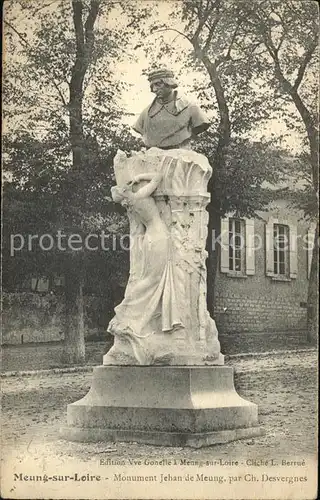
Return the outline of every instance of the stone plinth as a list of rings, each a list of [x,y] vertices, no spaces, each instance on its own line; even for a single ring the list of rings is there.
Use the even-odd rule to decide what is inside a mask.
[[[232,367],[216,366],[183,367],[143,366],[99,366],[94,369],[91,389],[84,398],[68,406],[67,420],[68,426],[62,429],[62,436],[72,441],[136,441],[155,445],[200,447],[261,435],[261,430],[258,424],[258,406],[240,397],[235,390],[233,382],[233,371]]]

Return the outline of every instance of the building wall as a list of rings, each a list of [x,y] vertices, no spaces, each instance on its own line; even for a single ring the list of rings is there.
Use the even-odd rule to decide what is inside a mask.
[[[289,210],[285,202],[281,201],[271,207],[269,212],[259,214],[263,220],[254,219],[254,232],[260,236],[263,243],[262,248],[256,249],[254,257],[255,265],[255,274],[242,277],[233,277],[221,272],[221,265],[219,268],[216,280],[216,291],[215,302],[216,320],[219,332],[223,334],[248,332],[252,333],[267,332],[302,332],[306,330],[306,306],[308,286],[308,252],[303,246],[303,237],[307,234],[308,224],[301,219],[302,214]],[[266,224],[270,216],[278,219],[280,223],[283,219],[297,227],[297,273],[296,278],[292,278],[285,281],[278,281],[266,275],[266,236],[265,232]]]

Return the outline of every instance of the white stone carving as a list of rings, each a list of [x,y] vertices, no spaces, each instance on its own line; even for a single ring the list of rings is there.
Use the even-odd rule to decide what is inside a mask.
[[[225,358],[221,354],[216,325],[209,315],[206,304],[206,245],[208,216],[206,209],[210,196],[207,192],[207,184],[212,172],[211,167],[206,157],[191,150],[176,149],[164,151],[157,148],[153,148],[128,156],[120,150],[113,161],[117,185],[113,190],[114,199],[126,206],[130,223],[131,248],[130,263],[130,274],[124,300],[115,310],[116,314],[107,330],[115,336],[114,346],[104,357],[104,364],[177,365],[194,365],[223,364]]]

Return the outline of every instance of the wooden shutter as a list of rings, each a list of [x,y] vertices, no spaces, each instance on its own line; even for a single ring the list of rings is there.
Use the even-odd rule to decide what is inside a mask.
[[[255,275],[255,259],[254,236],[254,219],[245,219],[245,242],[246,274],[249,275]]]
[[[269,276],[273,276],[274,274],[274,256],[273,251],[274,247],[273,238],[273,228],[275,221],[275,219],[271,218],[269,218],[266,224],[265,229],[265,242],[266,248],[265,246],[266,256],[266,275]]]
[[[222,218],[221,221],[221,237],[220,242],[221,240],[220,257],[220,269],[222,273],[228,273],[229,271],[229,219],[227,218]]]
[[[311,266],[312,261],[313,249],[315,234],[315,225],[313,224],[308,228],[307,235],[307,275],[308,279],[310,278]]]
[[[298,242],[297,237],[297,226],[290,223],[289,230],[289,276],[294,279],[297,278],[298,265],[297,262],[297,246]]]

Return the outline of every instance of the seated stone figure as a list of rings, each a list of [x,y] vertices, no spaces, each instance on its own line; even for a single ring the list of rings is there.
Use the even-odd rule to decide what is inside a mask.
[[[133,239],[131,247],[131,264],[130,275],[125,294],[124,300],[115,309],[115,316],[111,321],[108,328],[108,332],[115,336],[115,343],[104,359],[105,364],[128,362],[131,356],[135,363],[144,364],[151,362],[154,355],[150,351],[149,337],[154,334],[154,329],[164,332],[169,332],[182,325],[176,301],[172,271],[171,248],[170,235],[166,225],[161,218],[155,201],[151,195],[159,185],[163,175],[157,173],[146,173],[135,176],[134,180],[121,187],[112,187],[112,196],[115,202],[120,203],[127,208],[128,213],[131,223],[131,235]]]
[[[135,131],[142,135],[146,147],[157,147],[163,149],[173,149],[178,148],[189,149],[191,138],[206,130],[210,126],[210,122],[204,113],[198,105],[179,95],[176,90],[177,84],[171,71],[167,69],[160,69],[150,73],[148,77],[150,84],[151,91],[155,93],[156,97],[153,101],[141,114],[133,127]]]

